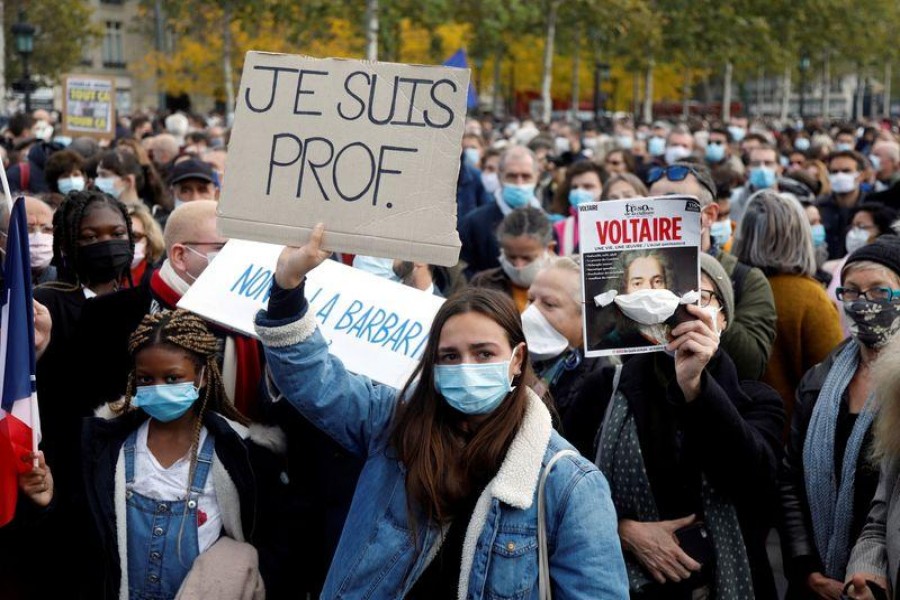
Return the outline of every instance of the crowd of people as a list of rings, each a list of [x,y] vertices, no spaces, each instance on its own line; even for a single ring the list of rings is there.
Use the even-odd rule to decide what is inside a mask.
[[[23,455],[16,518],[0,530],[0,598],[68,597],[99,598],[490,598],[778,599],[899,598],[900,364],[900,132],[897,123],[716,121],[586,123],[468,119],[462,139],[456,202],[461,255],[456,267],[328,252],[328,223],[318,225],[306,245],[282,250],[265,310],[256,315],[256,338],[230,331],[176,306],[227,242],[216,229],[217,198],[225,182],[229,132],[220,119],[182,114],[121,118],[112,142],[56,136],[58,113],[39,111],[10,118],[0,151],[11,187],[25,198],[34,293],[37,382],[43,437],[39,452]],[[696,196],[701,208],[700,299],[664,335],[665,351],[621,357],[586,357],[577,207],[586,202],[670,195]],[[320,332],[304,293],[306,275],[328,259],[443,298],[416,370],[399,391],[346,370]],[[667,264],[649,251],[621,265],[623,293],[667,287]],[[0,226],[5,247],[9,207],[3,205]],[[646,330],[616,330],[607,335],[647,335]]]

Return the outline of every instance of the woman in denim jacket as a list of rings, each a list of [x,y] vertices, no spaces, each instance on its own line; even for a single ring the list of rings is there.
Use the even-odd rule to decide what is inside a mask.
[[[340,361],[331,355],[303,295],[304,276],[329,256],[321,250],[324,228],[319,224],[303,248],[286,248],[279,259],[268,310],[258,314],[256,328],[265,348],[271,380],[285,400],[350,451],[367,459],[323,592],[322,598],[411,599],[491,599],[536,598],[538,590],[538,480],[549,459],[570,445],[552,430],[550,411],[524,383],[533,378],[519,316],[509,299],[491,290],[469,290],[448,301],[436,315],[422,360],[399,397],[397,391],[346,371]],[[627,599],[627,580],[608,485],[600,472],[584,458],[572,454],[561,459],[549,474],[544,491],[551,590],[554,598]]]

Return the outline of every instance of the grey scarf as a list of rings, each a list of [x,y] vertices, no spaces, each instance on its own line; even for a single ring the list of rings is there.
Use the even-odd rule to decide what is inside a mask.
[[[597,465],[607,478],[617,513],[632,515],[640,522],[654,522],[660,520],[643,459],[635,421],[626,398],[617,388],[618,376],[617,372],[613,395],[605,416],[598,443]],[[754,596],[749,562],[734,506],[722,497],[703,476],[701,495],[705,521],[711,535],[716,561],[712,596],[718,600],[752,600]],[[635,558],[625,554],[626,564],[631,591],[635,592],[654,582]]]
[[[846,445],[840,475],[840,487],[834,463],[834,449],[837,420],[844,393],[858,367],[859,348],[856,342],[849,342],[838,354],[824,382],[812,414],[803,448],[804,478],[816,546],[828,577],[843,581],[853,542],[849,537],[852,518],[857,463],[866,435],[872,424],[875,416],[874,396],[870,395],[855,423]]]

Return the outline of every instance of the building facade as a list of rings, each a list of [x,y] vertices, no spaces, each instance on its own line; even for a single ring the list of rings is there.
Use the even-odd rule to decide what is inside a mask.
[[[107,76],[116,79],[116,108],[119,114],[124,115],[147,109],[155,109],[158,104],[155,74],[149,69],[144,57],[155,48],[154,41],[149,32],[153,32],[152,21],[148,27],[145,16],[142,22],[138,0],[87,0],[93,11],[92,20],[103,34],[98,44],[84,48],[81,63],[71,70],[76,73]],[[58,87],[54,91],[55,104],[58,108],[62,105],[62,90]]]

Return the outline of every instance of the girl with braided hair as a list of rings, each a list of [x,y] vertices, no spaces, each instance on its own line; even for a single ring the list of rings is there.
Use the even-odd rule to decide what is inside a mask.
[[[174,598],[180,588],[197,590],[197,597],[239,598],[278,597],[282,593],[278,558],[286,546],[280,541],[286,482],[277,453],[285,446],[280,431],[252,424],[233,405],[226,392],[216,358],[219,342],[200,318],[182,309],[147,315],[129,339],[129,350],[134,362],[124,398],[85,423],[83,435],[83,470],[86,506],[92,517],[95,541],[105,554],[94,577],[88,579],[99,588],[89,590],[89,598]],[[218,586],[232,579],[236,596],[206,587],[213,579]]]

